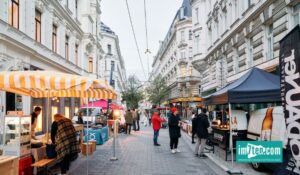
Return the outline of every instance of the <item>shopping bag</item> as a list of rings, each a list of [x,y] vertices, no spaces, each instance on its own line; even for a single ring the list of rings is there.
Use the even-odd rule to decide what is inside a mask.
[[[53,144],[46,144],[46,153],[48,158],[51,159],[56,157],[57,155],[57,153],[55,149],[55,145]]]

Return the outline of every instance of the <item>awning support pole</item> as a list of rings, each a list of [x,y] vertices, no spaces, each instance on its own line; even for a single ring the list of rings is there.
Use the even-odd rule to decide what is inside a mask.
[[[229,103],[229,118],[230,122],[229,120],[230,125],[229,123],[230,131],[230,144],[231,160],[231,169],[227,171],[230,174],[243,174],[242,171],[238,170],[235,170],[234,167],[233,160],[234,162],[233,157],[233,140],[232,125],[232,110],[231,103]]]

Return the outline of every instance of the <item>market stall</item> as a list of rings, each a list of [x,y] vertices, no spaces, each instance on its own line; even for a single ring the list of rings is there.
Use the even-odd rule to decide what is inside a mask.
[[[247,132],[246,130],[247,122],[245,115],[240,111],[232,110],[232,104],[247,104],[256,103],[277,102],[281,101],[280,92],[280,80],[279,76],[274,75],[257,68],[253,68],[237,80],[214,93],[209,96],[203,98],[205,105],[228,105],[228,110],[224,110],[220,112],[221,117],[226,117],[221,119],[213,121],[213,139],[226,149],[229,147],[231,153],[233,153],[234,146],[236,141],[246,139]],[[233,163],[233,154],[231,154],[231,160]]]
[[[54,72],[48,71],[11,71],[9,72],[0,72],[0,90],[23,95],[30,96],[36,98],[48,98],[48,109],[46,119],[46,128],[47,133],[49,132],[50,104],[50,97],[73,97],[86,98],[88,102],[88,98],[111,99],[116,99],[116,94],[113,88],[106,83],[107,82],[80,76],[74,75]],[[46,142],[49,143],[49,134],[46,134],[47,136]],[[21,143],[16,141],[14,142],[8,142],[12,144],[17,144]],[[16,156],[21,156],[21,160],[28,157],[23,157],[19,154]],[[20,132],[24,129],[19,129]],[[30,129],[30,123],[29,126]]]

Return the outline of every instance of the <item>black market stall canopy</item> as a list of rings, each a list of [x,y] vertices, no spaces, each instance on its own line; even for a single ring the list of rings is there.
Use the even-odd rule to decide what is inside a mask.
[[[233,103],[249,103],[272,102],[277,102],[281,101],[280,81],[280,77],[276,75],[267,72],[258,68],[253,68],[244,75],[232,83],[228,85],[216,92],[210,95],[203,98],[203,103],[206,105],[222,104]]]

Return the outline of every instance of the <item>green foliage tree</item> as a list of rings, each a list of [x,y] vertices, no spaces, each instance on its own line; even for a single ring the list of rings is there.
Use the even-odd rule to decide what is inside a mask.
[[[161,75],[159,75],[154,79],[146,89],[146,91],[148,95],[148,100],[154,104],[159,105],[164,101],[169,94],[170,92],[168,87],[167,86],[165,79],[163,79]]]
[[[142,85],[140,81],[135,75],[130,75],[132,76],[129,76],[126,84],[126,88],[124,92],[122,92],[122,101],[125,101],[127,106],[127,108],[138,108],[138,105],[141,100],[143,100],[143,93],[142,88],[141,90]]]

